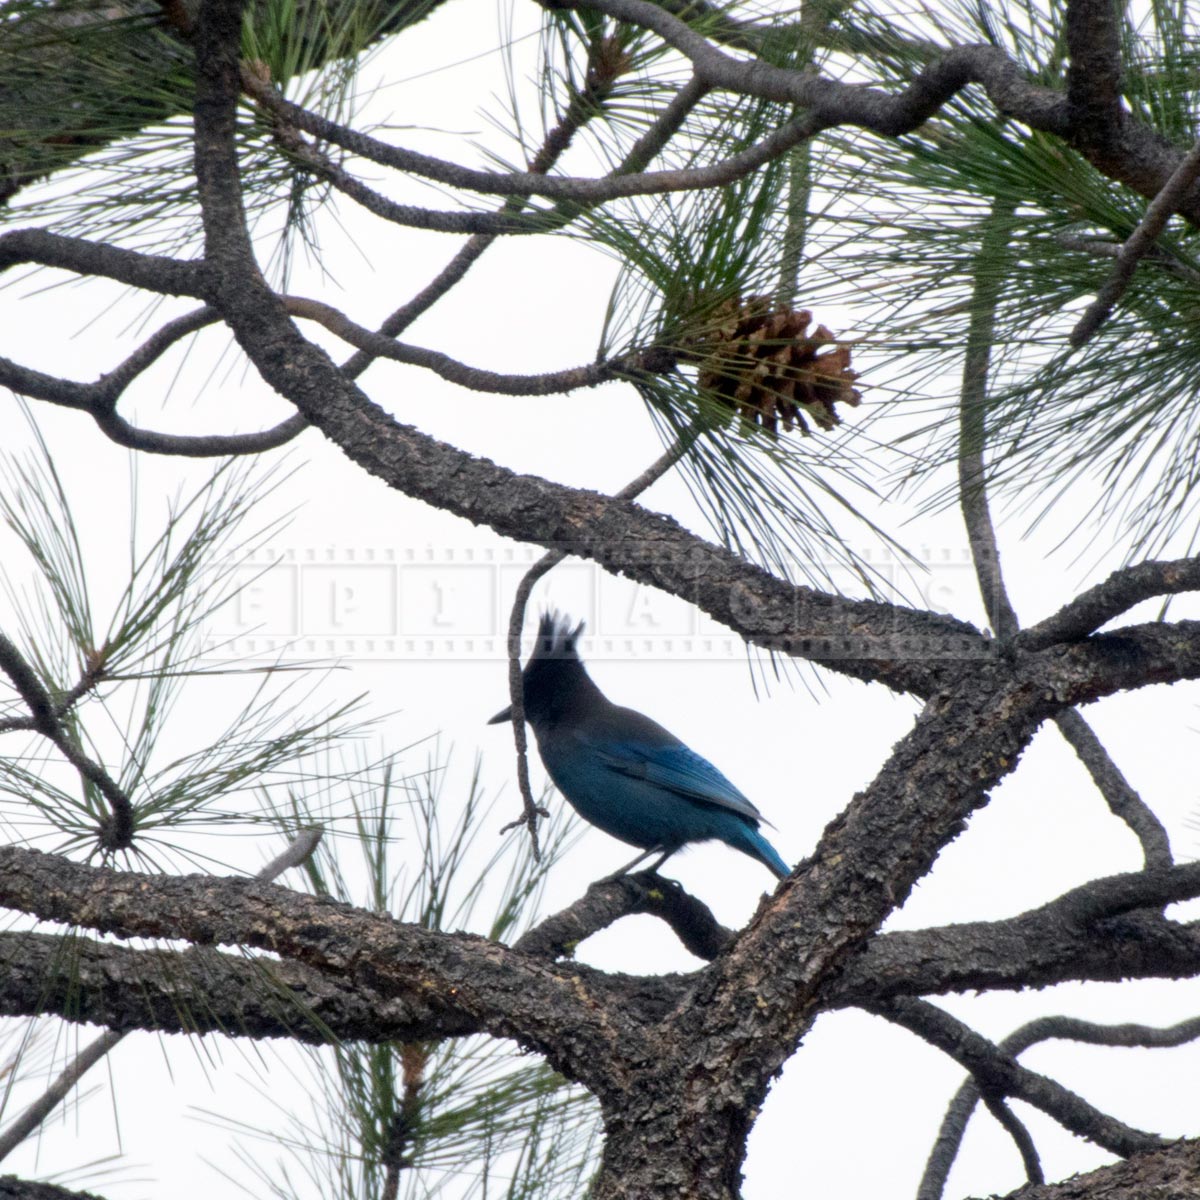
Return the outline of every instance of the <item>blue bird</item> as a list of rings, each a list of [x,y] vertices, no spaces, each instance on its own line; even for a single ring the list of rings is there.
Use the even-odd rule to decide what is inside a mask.
[[[523,700],[526,720],[532,725],[545,769],[563,796],[587,821],[620,840],[644,850],[619,875],[658,852],[653,871],[687,843],[716,839],[760,861],[781,879],[791,870],[759,831],[762,814],[718,769],[644,714],[611,703],[589,677],[576,649],[583,622],[572,628],[568,619],[548,612],[540,620],[536,646],[523,671]],[[489,720],[493,724],[512,720],[509,707]]]

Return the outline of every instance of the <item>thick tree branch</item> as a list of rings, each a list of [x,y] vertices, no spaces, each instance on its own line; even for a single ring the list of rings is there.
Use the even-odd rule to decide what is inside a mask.
[[[549,964],[470,935],[433,932],[325,899],[313,898],[254,881],[204,876],[154,876],[86,867],[52,855],[9,847],[0,849],[0,904],[40,918],[130,937],[176,938],[202,945],[238,945],[267,950],[303,965],[336,974],[349,987],[357,986],[406,1006],[414,1024],[440,1036],[484,1031],[534,1046],[574,1078],[602,1088],[606,1076],[642,1038],[614,1017],[612,1000],[621,990],[620,983],[582,966]],[[592,1018],[595,1006],[604,1007],[610,1016],[601,1027]]]
[[[232,1037],[287,1038],[307,1044],[324,1044],[332,1037],[347,1041],[418,1040],[439,1035],[438,1023],[428,1024],[400,999],[382,997],[363,984],[352,985],[329,974],[296,963],[222,953],[206,948],[183,950],[138,950],[83,938],[31,933],[0,933],[0,960],[5,972],[0,989],[0,1014],[6,1016],[57,1015],[67,1020],[102,1025],[120,1034],[138,1030],[191,1034],[220,1033]]]
[[[105,1200],[95,1193],[76,1191],[58,1185],[20,1179],[14,1176],[0,1176],[0,1200]]]
[[[1200,926],[1169,921],[1159,911],[1164,905],[1200,896],[1200,865],[1184,865],[1093,880],[1034,910],[1005,920],[956,924],[929,930],[891,932],[875,936],[829,988],[825,996],[829,1006],[842,1007],[889,996],[1039,987],[1069,980],[1114,980],[1151,977],[1174,978],[1200,976]]]
[[[1123,6],[1116,0],[1070,0],[1066,7],[1065,35],[1070,59],[1067,81],[1068,117],[1072,133],[1081,143],[1103,152],[1108,150],[1124,119],[1120,101],[1122,68],[1120,43]]]
[[[0,1161],[40,1127],[49,1115],[76,1086],[83,1075],[106,1056],[124,1038],[124,1032],[110,1028],[81,1051],[76,1056],[35,1102],[30,1105],[6,1127],[0,1137]],[[315,827],[302,830],[283,851],[260,870],[255,878],[271,882],[287,870],[300,865],[309,858],[319,844],[323,830]],[[18,970],[26,973],[30,967],[23,956],[18,964]],[[53,975],[62,967],[60,962],[46,974]]]
[[[205,274],[201,263],[145,254],[81,238],[64,236],[39,229],[29,228],[0,234],[0,273],[16,265],[28,264],[56,268],[79,275],[109,279],[158,294],[185,296],[206,300]]]
[[[5,965],[0,1011],[7,1016],[48,1012],[117,1029],[153,1029],[169,1032],[223,1032],[229,1035],[321,1041],[328,1033],[343,1040],[420,1040],[445,1032],[440,1017],[428,1024],[400,998],[384,996],[361,980],[355,982],[290,961],[274,963],[205,951],[173,952],[131,949],[78,939],[68,947],[59,937],[16,933],[0,936],[0,962]],[[872,940],[827,993],[827,1007],[846,1007],[903,995],[1038,986],[1069,980],[1193,976],[1200,973],[1200,927],[1166,921],[1155,911],[1112,917],[1133,907],[1160,905],[1200,894],[1200,866],[1189,864],[1148,875],[1141,873],[1093,881],[1036,910],[1011,919],[884,934]],[[737,933],[719,926],[706,906],[671,881],[646,872],[593,884],[579,901],[542,921],[514,944],[515,952],[547,958],[571,954],[581,941],[627,915],[644,912],[664,920],[693,954],[710,960],[729,947]],[[632,995],[641,997],[643,1020],[655,1019],[680,1001],[679,983],[648,979],[626,982]]]

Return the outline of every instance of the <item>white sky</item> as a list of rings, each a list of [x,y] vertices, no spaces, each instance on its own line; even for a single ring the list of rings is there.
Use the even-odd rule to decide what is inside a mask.
[[[437,733],[454,751],[449,797],[481,752],[486,785],[507,799],[490,818],[496,830],[516,812],[509,733],[483,724],[506,700],[502,647],[509,595],[534,552],[386,490],[310,432],[290,459],[303,465],[281,494],[281,506],[301,505],[291,526],[268,546],[284,565],[250,589],[213,634],[236,637],[235,652],[250,657],[290,640],[294,657],[335,659],[346,668],[321,687],[346,696],[366,690],[392,747]],[[572,560],[539,585],[529,612],[553,603],[589,620],[585,655],[605,692],[650,714],[716,763],[778,826],[771,841],[793,863],[809,852],[824,826],[877,771],[918,705],[833,675],[757,690],[737,640],[688,607]],[[744,1188],[748,1200],[823,1194],[910,1196],[960,1070],[912,1037],[859,1013],[825,1015],[772,1090],[751,1141]],[[192,1108],[257,1115],[256,1086],[291,1085],[274,1052],[146,1036],[129,1039],[87,1082],[115,1088],[117,1110],[100,1096],[3,1164],[6,1172],[57,1172],[122,1148],[128,1158],[113,1181],[81,1174],[73,1182],[115,1197],[225,1194],[231,1185],[213,1172],[234,1167]],[[1046,730],[890,925],[893,929],[1014,914],[1095,876],[1138,867],[1137,842],[1109,813],[1057,733]],[[610,492],[641,471],[661,449],[638,397],[617,385],[565,398],[511,399],[466,394],[416,371],[384,364],[365,377],[369,393],[407,422],[516,469]],[[413,327],[410,338],[493,369],[531,372],[583,363],[593,357],[614,266],[568,239],[514,240],[492,249],[453,296]],[[505,86],[495,55],[449,72],[425,73],[494,42],[494,10],[486,3],[451,0],[437,16],[373,61],[370,72],[387,82],[371,102],[373,119],[487,132],[477,108]],[[1179,857],[1193,856],[1195,684],[1106,700],[1087,712],[1121,768],[1168,825]],[[369,327],[435,273],[458,242],[383,226],[343,205],[320,226],[332,283],[302,264],[292,290],[325,297]],[[1200,1127],[1200,1049],[1142,1052],[1048,1045],[1025,1058],[1124,1120],[1173,1136]],[[25,287],[5,291],[0,353],[84,380],[115,364],[139,310],[100,284],[35,294]],[[287,411],[236,370],[206,386],[219,341],[208,336],[183,364],[174,356],[121,407],[153,427],[187,431],[258,428]],[[1028,995],[939,1000],[992,1038],[1043,1012],[1166,1025],[1200,1010],[1200,984],[1064,985]],[[38,415],[80,504],[84,538],[101,564],[124,544],[128,459],[79,415],[38,408]],[[879,514],[931,567],[921,584],[924,604],[980,621],[962,530],[954,514],[921,517],[893,502]],[[1025,541],[1015,523],[1000,530],[1009,586],[1022,621],[1034,622],[1095,577],[1052,548],[1073,514]],[[669,872],[731,924],[744,922],[771,881],[759,864],[713,844],[673,859]],[[695,964],[653,919],[632,918],[586,943],[580,957],[599,966],[635,971],[684,970]],[[1003,1193],[1022,1182],[1013,1147],[985,1114],[973,1122],[947,1194]],[[557,908],[630,856],[627,846],[589,830],[552,878],[546,906]],[[1034,1130],[1050,1178],[1099,1164],[1107,1157],[1015,1104]],[[141,506],[151,520],[180,479],[201,479],[207,467],[143,457],[138,463]],[[645,502],[703,530],[681,481],[658,482]],[[214,691],[192,700],[181,744],[208,718]],[[224,851],[252,870],[271,850],[248,841]],[[14,402],[2,398],[5,441],[25,439]],[[840,332],[854,316],[805,298]],[[533,5],[517,7],[518,25],[535,20]],[[405,762],[420,768],[429,751],[419,746]]]

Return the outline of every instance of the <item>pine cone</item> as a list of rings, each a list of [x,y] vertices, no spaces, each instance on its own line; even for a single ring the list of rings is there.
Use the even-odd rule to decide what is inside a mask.
[[[698,365],[698,385],[747,421],[759,424],[775,435],[780,425],[789,432],[798,426],[805,435],[811,433],[804,413],[826,431],[841,423],[835,404],[859,405],[861,393],[852,386],[858,374],[850,369],[850,345],[838,342],[823,324],[808,332],[813,316],[808,310],[794,310],[783,304],[773,304],[769,297],[753,296],[744,301],[729,299],[714,310],[710,322],[701,333],[684,341],[678,359]]]

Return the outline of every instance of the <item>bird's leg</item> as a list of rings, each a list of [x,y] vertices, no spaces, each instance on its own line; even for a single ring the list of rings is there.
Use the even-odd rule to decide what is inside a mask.
[[[677,852],[680,847],[675,847],[665,851],[652,866],[647,869],[651,873],[657,873],[664,863]]]
[[[613,881],[631,872],[634,867],[661,850],[662,846],[654,846],[644,851],[623,867],[598,882],[605,883]],[[647,870],[650,872],[657,872],[664,862],[678,851],[678,846],[664,851],[654,864]]]
[[[627,874],[640,863],[658,851],[659,847],[652,847],[642,852],[630,862],[621,868],[598,882],[604,883],[611,882]]]

